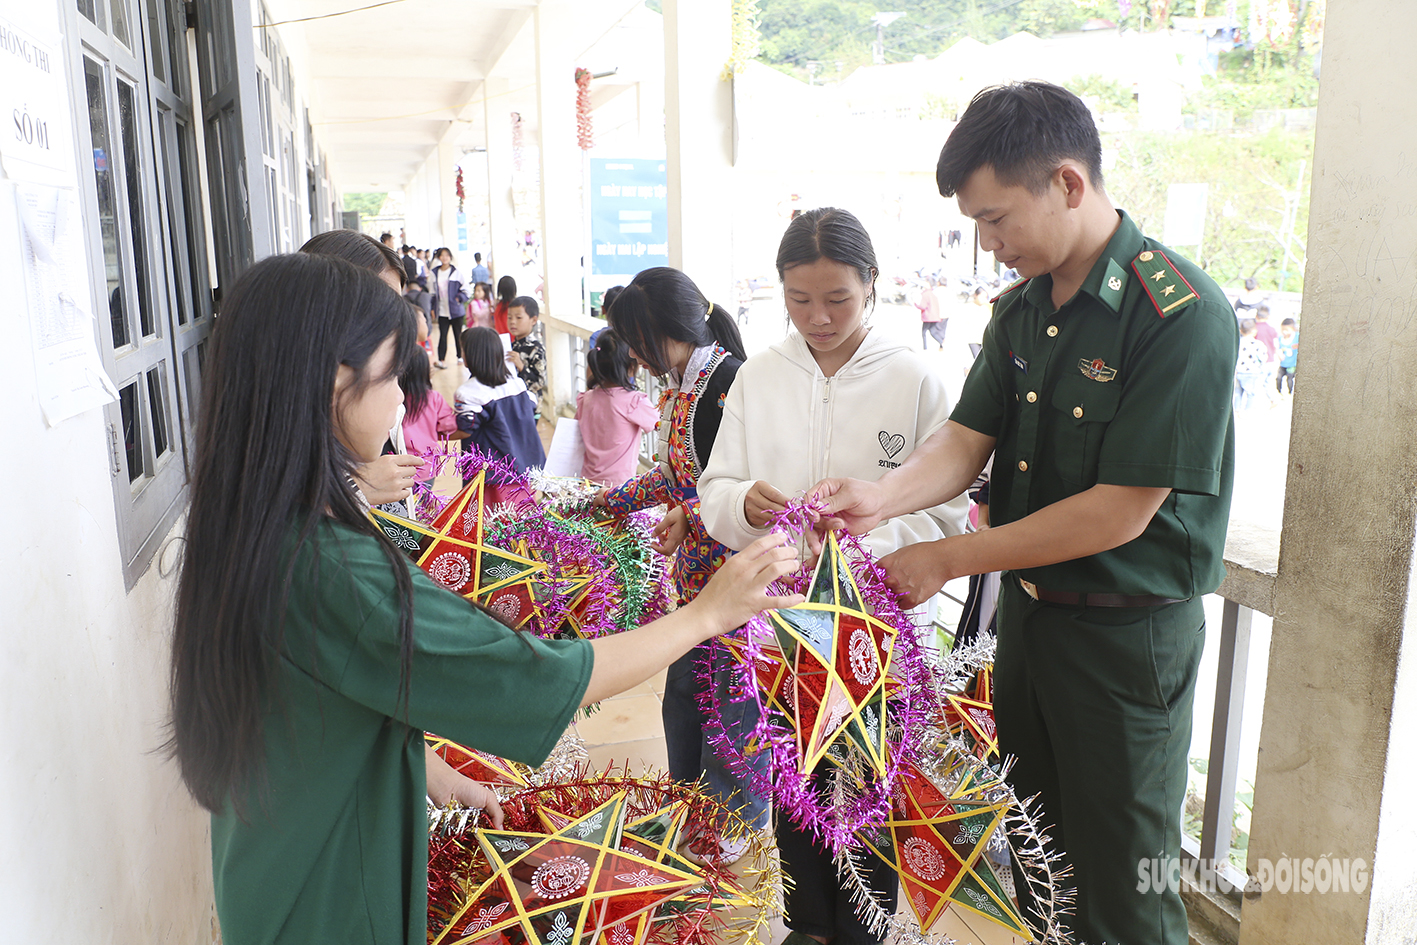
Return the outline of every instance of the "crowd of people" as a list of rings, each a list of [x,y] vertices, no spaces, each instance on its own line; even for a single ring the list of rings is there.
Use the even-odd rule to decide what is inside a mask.
[[[464,277],[447,247],[428,254],[346,231],[315,237],[300,253],[261,260],[232,286],[209,354],[173,643],[172,749],[192,795],[211,812],[216,902],[225,942],[424,942],[427,830],[424,798],[455,799],[503,823],[496,796],[425,750],[424,731],[528,764],[541,764],[577,710],[668,670],[662,710],[672,776],[698,784],[776,838],[784,868],[789,945],[873,945],[827,849],[768,804],[704,734],[703,697],[739,679],[717,637],[799,597],[772,597],[770,584],[803,564],[770,523],[795,495],[812,500],[820,529],[845,528],[863,538],[905,608],[922,608],[953,577],[999,573],[994,713],[1016,794],[1035,798],[1076,888],[1068,926],[1080,940],[1177,945],[1188,940],[1185,908],[1174,887],[1138,888],[1138,864],[1178,858],[1193,695],[1205,632],[1201,597],[1219,587],[1234,462],[1231,403],[1241,333],[1228,299],[1200,268],[1145,236],[1104,191],[1099,133],[1085,104],[1061,87],[1030,81],[980,92],[949,136],[936,167],[937,190],[978,223],[981,246],[1022,278],[997,296],[957,403],[926,355],[871,328],[879,268],[869,233],[850,211],[827,207],[796,213],[780,239],[775,264],[792,329],[783,341],[748,358],[735,317],[678,268],[648,268],[613,295],[588,360],[589,389],[577,403],[589,474],[605,484],[594,501],[612,517],[663,505],[655,546],[666,556],[678,608],[649,625],[601,639],[543,640],[509,630],[491,612],[437,586],[369,520],[368,506],[407,501],[429,443],[464,438],[524,469],[545,462],[535,418],[545,399],[545,347],[535,338],[540,306],[503,275],[495,291],[478,255]],[[749,765],[767,760],[749,744],[757,702],[730,699],[722,723]],[[895,911],[896,872],[870,855],[861,862],[881,907]],[[742,846],[691,836],[684,854],[728,864]],[[990,466],[989,514],[967,528],[968,497]],[[945,313],[924,300],[921,343],[943,342]],[[652,429],[658,444],[653,468],[635,475],[633,443]],[[429,379],[457,363],[465,376],[450,406]],[[665,382],[657,410],[635,386],[637,365]],[[1032,915],[1029,885],[1017,883],[1022,910]],[[811,773],[817,791],[832,790],[822,769]]]
[[[1271,408],[1279,406],[1282,395],[1293,395],[1297,367],[1299,340],[1299,321],[1291,316],[1282,319],[1277,330],[1270,320],[1271,312],[1269,301],[1259,289],[1256,279],[1248,277],[1234,304],[1241,337],[1234,390],[1234,406],[1237,413],[1248,413],[1262,406]]]

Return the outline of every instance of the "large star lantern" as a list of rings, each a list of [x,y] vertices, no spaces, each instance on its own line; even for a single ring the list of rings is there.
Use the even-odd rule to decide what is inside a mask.
[[[548,827],[558,824],[550,834],[487,830],[479,832],[478,839],[492,875],[480,884],[437,936],[432,945],[589,945],[603,939],[604,945],[630,945],[644,941],[644,924],[633,921],[704,882],[701,875],[622,849],[627,798],[622,792],[580,818],[542,816]]]
[[[998,756],[998,738],[992,703],[992,669],[985,667],[979,671],[972,684],[964,693],[946,692],[943,713],[945,725],[951,734],[964,739],[973,748],[976,755],[985,759]]]
[[[448,739],[430,734],[425,734],[426,743],[457,772],[475,781],[519,787],[526,787],[531,769],[524,765],[510,761],[480,750],[468,747]]]
[[[492,546],[484,541],[485,472],[480,472],[427,526],[374,508],[370,513],[375,523],[394,544],[406,552],[436,583],[463,596],[483,604],[503,618],[511,627],[520,628],[537,612],[534,578],[545,570],[545,565],[533,561],[523,555]]]
[[[887,775],[886,716],[887,679],[896,630],[866,612],[853,575],[833,533],[829,532],[803,604],[766,612],[776,643],[764,646],[754,667],[759,683],[775,708],[792,721],[797,739],[799,770],[804,778],[835,748],[849,745],[858,749],[879,778]]]
[[[982,915],[1030,942],[1034,939],[986,853],[986,847],[1008,809],[1009,800],[990,800],[989,778],[980,776],[976,767],[960,763],[948,773],[956,787],[946,793],[914,765],[905,765],[894,787],[890,815],[884,826],[863,829],[858,835],[869,848],[898,872],[904,893],[921,930],[928,930],[951,905]]]

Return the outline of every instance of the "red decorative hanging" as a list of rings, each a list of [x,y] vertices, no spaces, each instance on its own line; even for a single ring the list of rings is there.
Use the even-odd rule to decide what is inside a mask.
[[[520,172],[523,168],[523,148],[522,117],[518,111],[510,113],[514,169]]]
[[[464,187],[463,170],[460,165],[457,169],[455,183],[455,190],[458,201],[458,212],[462,213],[464,209],[465,192]]]
[[[578,67],[575,71],[575,81],[578,88],[576,109],[577,117],[577,137],[579,147],[583,150],[589,150],[593,145],[593,130],[589,89],[592,75],[588,69]]]

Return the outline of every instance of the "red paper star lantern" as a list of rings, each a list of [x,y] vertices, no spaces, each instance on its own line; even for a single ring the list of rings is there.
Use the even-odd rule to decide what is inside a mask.
[[[614,930],[701,883],[702,877],[621,849],[627,796],[622,792],[582,817],[570,820],[550,835],[509,831],[481,831],[477,839],[493,871],[434,940],[434,945],[524,945],[577,945],[594,942],[609,933],[609,945],[630,945],[637,940],[633,927],[615,938]]]
[[[536,613],[536,604],[531,579],[546,567],[518,554],[486,544],[483,539],[483,518],[485,511],[485,473],[480,473],[451,501],[428,526],[375,508],[369,512],[375,523],[394,544],[406,552],[438,584],[488,607],[514,627],[520,628]]]

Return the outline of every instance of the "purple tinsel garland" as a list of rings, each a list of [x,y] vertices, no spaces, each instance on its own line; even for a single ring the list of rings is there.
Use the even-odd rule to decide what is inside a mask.
[[[488,492],[497,491],[499,502],[493,503],[489,494],[482,525],[491,544],[515,552],[517,542],[525,542],[532,558],[548,566],[541,582],[547,594],[537,602],[539,613],[530,626],[540,636],[554,636],[572,610],[580,611],[579,635],[589,638],[615,633],[663,614],[667,600],[661,572],[649,547],[650,525],[637,518],[627,524],[629,537],[613,538],[591,520],[588,507],[563,509],[556,515],[537,501],[533,485],[506,460],[471,448],[460,453],[435,449],[420,454],[430,475],[414,485],[414,517],[427,524],[437,517],[449,500],[432,491],[436,476],[453,472],[466,481],[485,471]],[[575,587],[572,578],[589,580],[583,587]]]
[[[715,750],[737,777],[748,780],[751,793],[772,798],[775,808],[836,852],[860,844],[854,833],[866,826],[881,826],[888,817],[892,789],[905,763],[918,763],[921,737],[939,706],[931,680],[931,668],[916,639],[917,628],[885,581],[885,575],[859,538],[838,531],[838,543],[853,574],[863,603],[877,619],[898,630],[892,650],[891,675],[899,684],[889,704],[886,775],[883,781],[869,776],[856,785],[839,775],[834,789],[824,799],[814,788],[812,779],[800,769],[795,733],[770,712],[751,666],[763,659],[762,643],[776,638],[766,618],[760,614],[736,633],[746,658],[731,669],[738,674],[731,701],[753,697],[761,715],[753,732],[735,740],[724,728],[721,703],[711,680],[707,661],[699,661],[699,700],[705,716],[704,728]],[[800,542],[816,522],[818,510],[809,501],[793,500],[771,521],[771,528]],[[778,582],[769,591],[776,594],[805,593],[814,569],[806,565]],[[755,745],[771,757],[767,772],[757,771],[743,753],[743,745]]]

